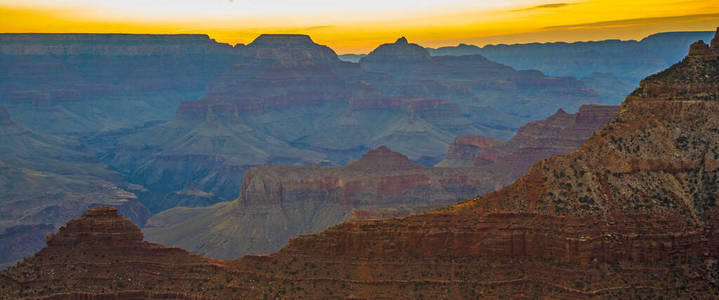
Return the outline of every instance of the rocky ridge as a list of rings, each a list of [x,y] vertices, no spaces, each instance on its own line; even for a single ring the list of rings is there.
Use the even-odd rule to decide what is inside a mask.
[[[462,199],[489,192],[486,176],[477,169],[425,167],[415,164],[405,156],[381,146],[364,154],[361,159],[341,167],[295,166],[269,165],[252,168],[245,172],[239,196],[235,201],[222,203],[206,208],[174,208],[153,216],[143,229],[149,240],[164,244],[178,246],[200,254],[218,258],[233,258],[248,254],[262,254],[274,252],[285,246],[288,239],[301,234],[320,231],[339,223],[343,220],[376,218],[383,215],[399,216],[428,210],[450,204]]]
[[[360,159],[343,167],[310,167],[271,165],[252,168],[245,173],[239,197],[234,203],[226,203],[207,208],[174,208],[150,218],[145,231],[151,241],[180,247],[217,258],[231,258],[250,253],[269,253],[280,249],[288,238],[305,233],[323,230],[342,221],[404,216],[452,204],[458,200],[495,190],[504,187],[523,175],[534,162],[556,155],[572,152],[580,146],[599,128],[613,118],[618,107],[590,105],[581,107],[577,114],[568,114],[561,110],[545,120],[532,122],[522,127],[514,138],[507,142],[480,136],[466,135],[457,137],[446,158],[438,167],[428,168],[414,163],[405,156],[381,146],[364,154]],[[253,229],[255,236],[249,240],[247,232],[251,228],[266,228],[262,230]]]
[[[56,233],[47,235],[47,246],[35,255],[25,259],[24,263],[34,263],[42,266],[40,274],[21,273],[16,265],[2,272],[13,275],[3,277],[3,295],[14,298],[35,297],[48,297],[46,299],[70,299],[141,298],[204,299],[212,297],[216,298],[219,294],[211,293],[201,296],[189,289],[201,291],[205,282],[214,277],[214,273],[223,269],[222,265],[212,260],[191,254],[183,250],[145,242],[141,230],[129,220],[119,215],[116,208],[109,207],[97,207],[89,210],[80,217],[70,221]],[[65,282],[65,289],[46,284],[38,285],[39,278],[45,278],[55,282]],[[186,291],[178,289],[165,289],[161,282],[183,287]],[[18,293],[9,293],[7,289],[22,288]],[[83,257],[81,264],[73,261],[78,257]],[[66,277],[72,273],[78,273],[78,277]],[[93,278],[87,282],[81,278]]]
[[[78,216],[87,209],[99,205],[111,205],[120,208],[123,213],[138,224],[143,225],[149,216],[147,209],[141,204],[130,185],[123,181],[121,175],[110,170],[94,156],[85,152],[81,142],[71,137],[62,137],[39,133],[13,121],[2,105],[0,105],[0,192],[0,203],[2,210],[0,217],[0,266],[5,266],[44,247],[44,235],[55,230],[69,219]]]
[[[468,135],[457,137],[444,160],[440,162],[438,166],[480,167],[492,176],[496,190],[511,183],[528,171],[532,164],[543,159],[558,155],[572,152],[583,144],[599,129],[612,119],[616,114],[618,107],[614,106],[590,105],[582,105],[576,114],[569,114],[561,109],[547,119],[531,122],[521,127],[511,139],[505,142],[500,142],[480,136]]]
[[[719,234],[715,225],[718,221],[719,151],[719,103],[711,97],[719,89],[713,75],[716,57],[691,54],[686,59],[641,85],[621,106],[616,117],[575,152],[550,158],[534,164],[527,174],[505,189],[468,200],[448,208],[402,218],[344,223],[323,232],[292,239],[286,248],[271,256],[249,256],[233,261],[219,261],[216,268],[190,272],[180,264],[159,266],[163,271],[139,280],[142,275],[120,267],[113,273],[133,279],[133,287],[113,287],[111,291],[129,291],[153,282],[153,286],[198,296],[270,297],[381,297],[394,298],[443,297],[592,298],[717,298]],[[40,260],[48,258],[42,251],[27,261],[0,273],[2,293],[35,298],[44,293],[102,293],[81,271],[64,269],[60,278],[48,274],[54,266],[43,265]],[[67,268],[100,253],[91,249],[77,254]],[[179,279],[158,281],[156,275],[176,272]],[[175,255],[177,261],[195,261],[190,254]],[[55,250],[66,254],[72,249],[65,246]],[[194,280],[185,281],[187,274],[198,274]],[[135,263],[133,270],[144,270]],[[158,261],[174,256],[162,255]],[[695,86],[707,88],[700,92]]]

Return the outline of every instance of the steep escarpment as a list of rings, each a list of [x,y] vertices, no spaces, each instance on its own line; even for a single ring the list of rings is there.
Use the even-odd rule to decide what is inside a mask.
[[[143,241],[143,235],[139,228],[126,218],[120,216],[115,208],[107,207],[97,207],[89,210],[80,217],[70,221],[56,233],[47,235],[47,246],[35,255],[24,260],[23,264],[31,263],[37,265],[36,274],[24,272],[21,264],[5,269],[2,279],[2,294],[8,297],[16,298],[45,296],[66,299],[91,299],[107,297],[123,297],[190,299],[203,299],[191,292],[206,289],[205,285],[211,278],[216,282],[220,282],[219,278],[213,276],[223,267],[210,259],[203,258],[180,249],[161,246]],[[205,295],[217,297],[223,294],[209,293]]]
[[[231,53],[233,46],[217,43],[206,35],[200,34],[161,35],[147,34],[49,34],[33,33],[21,34],[7,33],[0,35],[0,54],[9,55],[54,55],[58,56],[69,55],[134,55],[141,56],[187,54],[224,53]]]
[[[441,167],[427,168],[412,162],[406,156],[382,146],[365,154],[358,160],[341,167],[262,166],[248,170],[244,177],[237,204],[224,203],[210,208],[192,209],[178,208],[159,214],[151,219],[146,230],[150,239],[157,242],[179,246],[200,253],[222,258],[236,257],[245,253],[268,253],[280,248],[287,238],[307,232],[319,231],[344,220],[368,219],[401,216],[424,211],[462,199],[504,187],[523,175],[533,163],[545,158],[574,151],[591,137],[593,132],[611,120],[617,111],[615,106],[583,105],[577,114],[568,114],[561,110],[544,120],[530,123],[520,128],[517,134],[507,142],[475,135],[465,135],[457,137]],[[271,228],[251,239],[247,239],[246,228]],[[231,211],[245,211],[240,218]]]
[[[536,69],[555,76],[567,76],[582,78],[596,72],[614,75],[618,78],[635,84],[645,77],[661,70],[680,60],[686,55],[687,47],[692,43],[698,40],[710,40],[715,33],[711,31],[688,31],[684,32],[663,32],[650,35],[640,40],[611,40],[567,43],[563,42],[516,44],[501,44],[479,47],[472,45],[461,44],[453,47],[444,47],[436,49],[427,49],[431,54],[436,56],[480,54],[494,61],[509,65],[518,69]]]
[[[463,44],[453,47],[444,47],[436,49],[428,49],[431,54],[436,56],[480,54],[494,61],[508,65],[518,69],[536,69],[553,76],[566,76],[580,78],[584,84],[597,92],[601,97],[604,104],[618,104],[636,87],[640,80],[649,75],[661,71],[684,57],[690,44],[698,40],[710,40],[714,33],[709,31],[666,32],[653,34],[640,40],[611,40],[567,43],[563,42],[519,44],[506,45],[502,44],[479,47]]]
[[[422,211],[454,203],[458,200],[488,192],[489,178],[479,170],[464,168],[449,168],[423,167],[414,163],[405,156],[381,146],[364,154],[362,158],[343,167],[293,166],[271,165],[256,167],[245,172],[238,200],[228,203],[222,203],[206,208],[174,208],[159,214],[150,219],[144,230],[149,240],[165,244],[179,246],[197,253],[219,258],[233,258],[246,254],[263,254],[280,250],[289,238],[302,234],[324,230],[346,219],[365,219],[388,214],[397,216]]]
[[[719,183],[719,132],[719,101],[696,98],[690,92],[685,99],[672,92],[663,97],[643,96],[658,89],[644,83],[635,94],[628,96],[613,119],[575,152],[550,158],[534,164],[527,174],[506,188],[436,211],[400,218],[343,223],[320,233],[305,235],[291,240],[286,248],[270,256],[248,256],[237,260],[219,262],[214,270],[178,274],[173,272],[185,270],[182,264],[156,264],[162,271],[145,275],[119,270],[138,285],[153,283],[153,287],[174,288],[188,282],[185,274],[197,276],[193,283],[213,282],[192,291],[196,295],[231,295],[235,297],[308,297],[469,298],[473,297],[562,298],[717,298],[719,240],[716,225],[719,220],[717,187]],[[61,252],[78,254],[59,273],[35,259],[56,246],[50,246],[29,260],[1,273],[3,294],[33,297],[42,295],[38,287],[47,285],[51,293],[83,292],[93,285],[79,268],[97,252]],[[710,69],[716,58],[706,56],[701,60],[685,60],[672,67],[668,72],[683,70],[680,78],[697,78],[691,84],[706,86],[710,95],[717,89],[716,82],[702,81],[715,75],[700,73]],[[133,253],[108,251],[115,260]],[[178,280],[155,280],[167,273],[177,275]],[[123,292],[129,289],[112,285],[111,292]],[[177,257],[178,262],[190,260],[186,255]],[[142,271],[136,264],[126,263],[135,270]],[[672,81],[668,79],[666,89],[673,87]],[[206,279],[207,271],[217,277]],[[141,261],[147,256],[134,256]]]
[[[143,224],[149,216],[147,209],[139,202],[130,185],[123,181],[121,175],[110,170],[94,156],[86,152],[81,142],[73,138],[38,133],[13,121],[2,105],[0,105],[0,203],[2,210],[0,221],[0,266],[4,266],[36,251],[43,247],[43,236],[57,228],[70,218],[77,217],[88,208],[99,205],[110,205],[120,208],[123,214],[129,217],[138,224]]]
[[[517,71],[510,67],[490,60],[481,55],[441,56],[432,57],[427,50],[402,38],[395,43],[382,45],[360,60],[360,66],[367,71],[387,73],[392,76],[397,82],[381,82],[377,84],[379,89],[390,94],[400,91],[405,94],[416,95],[423,93],[433,93],[435,97],[450,99],[466,111],[476,107],[489,106],[504,114],[524,118],[523,123],[533,120],[544,118],[560,107],[573,111],[583,104],[600,102],[599,96],[593,91],[585,87],[574,78],[546,76],[535,70]],[[488,122],[486,114],[471,120],[477,125],[497,129],[504,127],[516,128],[517,124]],[[495,137],[503,137],[498,135],[491,135]],[[512,119],[506,116],[505,120]]]
[[[325,260],[329,257],[364,258],[368,262],[347,271],[378,270],[377,266],[407,259],[416,263],[443,258],[454,266],[457,261],[487,262],[497,259],[501,262],[475,285],[456,282],[463,296],[473,290],[485,295],[507,294],[521,285],[521,295],[554,295],[558,297],[617,297],[621,296],[716,297],[716,255],[719,244],[715,225],[719,219],[717,186],[719,186],[717,135],[719,102],[697,96],[694,86],[704,87],[701,95],[713,95],[719,87],[713,73],[717,56],[692,53],[686,59],[667,70],[642,82],[640,88],[625,100],[615,118],[600,130],[576,152],[547,159],[533,165],[527,174],[505,189],[466,201],[446,209],[399,219],[345,223],[319,234],[295,238],[278,256],[307,256],[305,262]],[[562,272],[548,274],[536,267],[562,266]],[[501,275],[506,267],[520,275],[511,280]],[[437,282],[427,284],[425,292],[444,290]],[[450,285],[455,284],[456,271],[446,275]],[[380,271],[362,273],[367,278],[379,276]],[[693,275],[679,270],[688,268],[696,270]],[[573,275],[583,269],[584,276]],[[506,263],[505,258],[520,261]],[[710,54],[719,53],[708,47]],[[505,287],[496,286],[504,280]],[[400,289],[399,281],[392,287]]]
[[[199,98],[208,83],[230,63],[236,60],[241,48],[217,43],[205,35],[144,35],[122,34],[1,34],[0,39],[0,68],[6,71],[0,74],[0,101],[6,103],[16,120],[44,133],[84,136],[120,130],[131,130],[153,122],[169,120],[179,101]]]
[[[209,204],[236,198],[242,181],[242,172],[251,167],[263,164],[316,165],[343,165],[358,158],[361,154],[380,145],[386,145],[405,154],[414,161],[426,165],[433,165],[443,156],[453,136],[460,133],[504,134],[508,130],[497,130],[477,125],[465,117],[461,107],[451,100],[433,97],[409,95],[390,95],[375,87],[376,82],[393,81],[388,75],[363,71],[358,65],[339,61],[331,49],[313,42],[307,35],[262,35],[243,49],[241,57],[218,76],[200,100],[181,102],[172,121],[145,129],[118,139],[116,146],[104,156],[105,161],[128,176],[132,182],[140,184],[155,192],[158,199],[167,199],[162,203],[147,204],[153,212],[177,206],[176,197],[165,197],[192,188],[211,194]]]
[[[10,263],[43,248],[43,236],[56,229],[70,218],[76,217],[89,208],[101,205],[109,205],[119,208],[122,213],[138,224],[144,224],[150,214],[144,206],[138,201],[137,196],[111,182],[94,177],[84,176],[71,176],[13,166],[0,162],[0,202],[3,207],[3,213],[0,219],[0,239],[4,248],[0,257],[0,264]]]
[[[460,136],[456,138],[445,159],[437,165],[441,166],[471,166],[480,167],[488,173],[493,175],[493,181],[497,189],[511,183],[529,170],[533,163],[546,158],[574,151],[587,141],[596,131],[616,116],[617,106],[583,105],[576,114],[569,114],[560,109],[553,115],[543,120],[531,122],[521,127],[512,139],[506,142],[498,142],[481,136],[471,135]]]

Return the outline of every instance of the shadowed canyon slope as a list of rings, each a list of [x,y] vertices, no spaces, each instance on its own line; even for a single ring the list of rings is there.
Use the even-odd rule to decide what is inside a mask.
[[[142,225],[149,216],[149,212],[138,200],[120,174],[111,171],[94,156],[83,152],[83,145],[76,139],[38,133],[14,122],[10,117],[4,107],[0,104],[0,186],[0,204],[2,208],[0,215],[0,266],[10,263],[35,252],[44,246],[44,235],[54,231],[71,218],[78,216],[90,207],[101,205],[112,205],[120,208],[123,214],[130,217],[132,221]]]
[[[323,230],[342,221],[402,216],[425,211],[498,189],[514,181],[526,172],[534,162],[556,155],[570,152],[578,148],[598,129],[614,117],[617,107],[590,105],[581,107],[576,115],[560,111],[545,120],[532,122],[520,128],[516,136],[507,142],[480,136],[464,135],[456,139],[443,163],[451,167],[422,167],[413,163],[401,154],[393,152],[383,146],[367,153],[360,160],[341,167],[295,166],[267,165],[247,170],[238,200],[204,208],[174,208],[153,216],[143,230],[151,241],[181,247],[199,254],[220,258],[234,258],[246,254],[275,252],[284,246],[290,237]]]
[[[653,34],[639,41],[630,41],[611,40],[568,43],[564,42],[503,45],[489,45],[481,47],[463,44],[453,47],[444,47],[436,49],[427,48],[435,56],[480,54],[491,60],[519,69],[536,69],[553,76],[568,76],[580,79],[584,84],[598,92],[605,104],[618,104],[627,94],[633,90],[641,79],[666,68],[685,56],[689,45],[697,40],[710,40],[715,32],[708,31],[704,32],[669,32]]]
[[[400,216],[423,211],[451,204],[463,199],[492,191],[486,187],[493,185],[484,182],[486,174],[475,168],[451,168],[423,167],[412,162],[405,156],[382,146],[368,152],[359,160],[342,167],[266,165],[254,168],[245,172],[241,193],[237,200],[202,208],[173,208],[152,217],[143,230],[150,241],[181,247],[199,254],[226,259],[248,254],[261,254],[274,252],[285,246],[288,239],[303,234],[321,231],[345,220]]]
[[[0,34],[0,43],[0,101],[5,102],[16,120],[25,124],[31,128],[46,133],[86,136],[129,130],[144,126],[148,123],[169,120],[180,101],[200,97],[206,85],[228,63],[236,58],[240,48],[216,43],[205,35],[137,35],[115,34]]]
[[[315,43],[306,35],[262,35],[241,50],[242,56],[217,76],[200,100],[181,103],[173,120],[120,138],[116,146],[104,156],[108,163],[129,176],[131,180],[161,194],[182,193],[186,189],[195,188],[214,196],[216,201],[233,199],[238,196],[243,171],[253,166],[264,164],[317,165],[343,165],[370,149],[385,145],[408,156],[412,160],[424,165],[433,165],[443,157],[453,137],[459,134],[479,134],[497,137],[507,137],[525,122],[547,116],[561,106],[575,111],[581,104],[598,102],[596,94],[574,79],[549,77],[535,71],[517,71],[479,56],[431,58],[425,49],[401,39],[396,43],[381,46],[358,65],[340,61],[330,48]],[[155,212],[174,207],[176,203],[169,201],[147,205]]]
[[[438,166],[457,166],[466,167],[471,166],[480,167],[491,175],[496,190],[512,182],[527,172],[533,163],[545,158],[574,151],[588,140],[595,131],[614,118],[618,107],[614,106],[586,105],[579,108],[578,112],[570,115],[561,109],[545,120],[531,122],[521,127],[512,139],[506,142],[501,142],[481,136],[469,135],[458,136],[450,147],[446,157]]]
[[[616,90],[617,82],[600,68],[607,59],[585,55],[592,52],[604,57],[616,54],[612,42],[564,44],[561,51],[536,50],[541,54],[511,55],[524,58],[552,54],[551,62],[556,65],[562,52],[589,73],[582,80],[547,76],[535,71],[519,71],[477,55],[433,57],[424,49],[403,39],[379,47],[360,64],[341,62],[330,48],[316,44],[305,35],[263,35],[249,46],[220,44],[203,35],[51,34],[1,34],[0,43],[0,99],[16,121],[38,133],[77,137],[87,147],[83,152],[92,155],[101,152],[105,161],[129,180],[145,189],[137,195],[154,213],[177,205],[202,206],[237,197],[244,169],[265,163],[342,165],[356,159],[368,150],[384,144],[423,165],[433,165],[442,159],[455,135],[479,134],[496,138],[509,138],[522,124],[547,117],[560,107],[571,113],[583,104],[606,101],[592,90]],[[670,33],[644,39],[642,46],[653,40],[656,49],[639,53],[656,53],[665,62],[672,62],[685,53],[682,42],[696,33]],[[514,46],[487,53],[513,52],[516,47],[534,49],[538,45]],[[544,73],[566,76],[571,74],[548,71]]]
[[[42,247],[42,236],[93,205],[115,205],[141,226],[150,214],[178,206],[207,206],[239,197],[244,170],[265,163],[300,165],[343,165],[358,158],[369,149],[385,144],[423,165],[432,165],[443,157],[454,136],[462,133],[507,137],[528,120],[552,111],[568,101],[593,102],[597,99],[590,90],[579,100],[574,93],[581,84],[565,93],[553,83],[579,84],[569,79],[549,77],[533,72],[519,72],[477,56],[458,58],[462,63],[438,60],[420,68],[412,79],[365,69],[361,65],[341,62],[330,48],[316,44],[306,35],[263,35],[250,45],[231,46],[217,43],[203,35],[49,34],[0,34],[0,104],[8,108],[0,111],[0,155],[7,185],[3,195],[3,239],[11,238],[18,243],[5,243],[15,248],[4,253],[0,263],[8,263]],[[492,93],[490,102],[507,99],[542,100],[531,95],[537,87],[526,83],[535,80],[543,90],[554,90],[552,98],[558,100],[537,116],[517,115],[478,102],[476,93]],[[471,92],[451,74],[450,69],[457,69],[471,79]],[[374,216],[404,214],[418,211],[406,207],[398,211],[373,211]],[[412,52],[407,41],[399,43],[393,56]],[[411,63],[397,68],[413,69]],[[356,211],[355,218],[369,213]]]
[[[78,299],[82,293],[139,293],[168,292],[208,296],[242,297],[273,296],[428,298],[449,297],[592,298],[596,297],[627,298],[719,298],[717,286],[719,244],[717,194],[719,183],[719,38],[719,31],[710,46],[697,42],[684,60],[662,72],[647,78],[624,102],[615,117],[576,152],[546,159],[533,165],[526,175],[504,189],[439,210],[401,218],[343,223],[323,232],[292,239],[287,247],[271,256],[250,256],[231,261],[207,261],[186,253],[139,242],[140,231],[115,217],[100,217],[94,210],[49,238],[48,247],[31,258],[0,273],[3,295],[35,297],[46,294],[70,293]],[[112,219],[99,235],[85,224]],[[132,239],[128,250],[118,252],[111,246]],[[95,274],[108,274],[101,282]],[[145,262],[149,256],[159,263]],[[177,274],[169,281],[166,274]],[[155,251],[137,252],[154,247]]]

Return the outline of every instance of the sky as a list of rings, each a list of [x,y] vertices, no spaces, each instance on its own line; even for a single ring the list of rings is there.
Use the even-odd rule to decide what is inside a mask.
[[[367,53],[380,44],[394,41],[404,35],[409,41],[428,47],[436,47],[465,43],[479,45],[503,43],[514,43],[616,39],[640,39],[655,32],[702,30],[715,30],[719,24],[719,1],[653,0],[559,0],[555,1],[541,0],[478,1],[464,0],[366,0],[360,1],[324,0],[45,0],[0,0],[0,32],[87,33],[203,33],[218,41],[231,44],[249,43],[261,33],[307,33],[318,43],[330,46],[339,53]]]

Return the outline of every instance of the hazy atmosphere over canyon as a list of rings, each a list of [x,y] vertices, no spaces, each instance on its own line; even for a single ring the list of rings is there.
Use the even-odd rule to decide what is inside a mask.
[[[0,0],[0,299],[239,299],[258,298],[559,299],[620,298],[706,299],[719,297],[719,41],[719,6],[701,1],[660,2],[593,0],[567,3],[435,1],[381,3],[313,0],[302,5],[282,0],[252,3],[243,1],[176,2]]]

